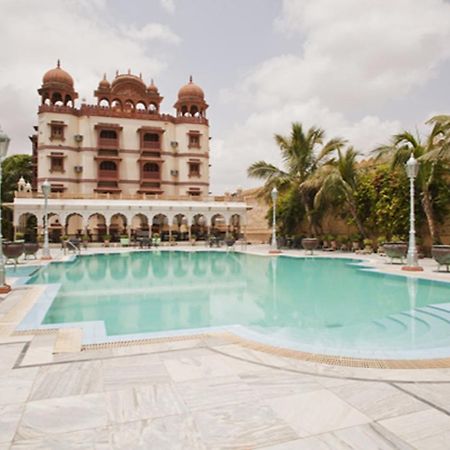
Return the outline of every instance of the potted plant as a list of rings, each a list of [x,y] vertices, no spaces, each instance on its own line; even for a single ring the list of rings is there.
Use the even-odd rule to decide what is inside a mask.
[[[107,234],[103,235],[103,242],[105,247],[109,247],[111,239],[111,235]]]
[[[329,234],[325,234],[322,239],[323,241],[322,249],[329,249],[331,240],[331,238]]]
[[[372,253],[373,251],[372,244],[372,240],[367,238],[366,237],[363,241],[364,247],[364,251],[367,253]]]
[[[15,238],[15,242],[23,242],[24,240],[24,233],[20,232],[16,232]]]
[[[377,239],[377,253],[381,254],[385,253],[384,246],[384,245],[386,242],[386,237],[384,236],[379,236]]]
[[[352,251],[357,252],[360,248],[360,237],[358,234],[354,234],[351,236],[352,246]]]
[[[337,237],[332,235],[330,237],[330,242],[332,252],[337,250]]]

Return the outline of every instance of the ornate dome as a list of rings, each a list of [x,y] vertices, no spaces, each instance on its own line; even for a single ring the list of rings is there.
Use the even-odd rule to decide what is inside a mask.
[[[178,93],[178,97],[179,99],[189,97],[195,97],[199,98],[203,100],[204,98],[204,93],[202,89],[192,81],[192,76],[190,76],[189,83],[185,85],[180,89]]]
[[[106,78],[106,73],[105,73],[103,78],[99,83],[99,88],[105,89],[109,89],[110,87],[110,83]]]
[[[151,84],[147,87],[149,93],[159,94],[158,88],[157,87],[154,83],[154,81],[155,80],[151,79]]]
[[[141,76],[137,76],[132,74],[129,68],[127,74],[120,74],[116,71],[116,76],[111,85],[113,87],[117,85],[125,85],[126,83],[130,83],[140,87],[146,89],[146,86]]]
[[[74,81],[70,74],[64,70],[60,66],[60,59],[57,62],[57,67],[46,72],[43,78],[43,84],[52,83],[62,83],[67,84],[73,87]]]

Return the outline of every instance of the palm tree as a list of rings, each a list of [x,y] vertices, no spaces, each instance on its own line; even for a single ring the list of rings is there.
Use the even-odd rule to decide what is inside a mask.
[[[374,150],[378,154],[378,158],[386,157],[390,158],[392,168],[403,167],[412,153],[416,159],[420,162],[417,180],[417,186],[419,187],[421,203],[425,214],[432,243],[440,242],[439,233],[436,224],[435,200],[433,196],[433,189],[438,181],[448,172],[450,160],[450,116],[435,116],[426,123],[433,126],[430,133],[425,140],[421,140],[419,135],[415,136],[407,130],[393,136],[390,144],[378,148]]]
[[[308,223],[308,228],[310,235],[315,235],[314,212],[313,200],[316,191],[307,182],[317,170],[329,153],[341,147],[345,142],[340,138],[332,139],[325,143],[325,132],[320,128],[312,127],[305,133],[301,123],[293,123],[291,132],[289,136],[275,135],[275,140],[280,148],[284,170],[264,161],[257,161],[248,168],[248,176],[266,180],[262,190],[262,195],[268,196],[275,185],[282,192],[293,188],[298,190],[304,207]]]
[[[317,173],[317,183],[320,187],[315,197],[314,204],[315,208],[325,207],[334,201],[343,203],[351,215],[354,222],[363,238],[367,236],[363,223],[358,214],[356,195],[358,181],[356,159],[358,154],[351,146],[344,154],[339,147],[337,150],[337,160],[333,159],[323,165]]]

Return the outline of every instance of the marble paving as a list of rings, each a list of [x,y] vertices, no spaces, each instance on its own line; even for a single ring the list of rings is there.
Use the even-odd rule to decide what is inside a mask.
[[[0,450],[37,449],[47,450],[94,449],[132,449],[179,450],[238,449],[295,450],[448,449],[450,440],[450,378],[444,369],[404,370],[345,368],[313,364],[245,348],[218,337],[166,343],[148,344],[64,353],[54,353],[56,334],[48,336],[35,336],[30,340],[0,344]]]
[[[80,333],[76,330],[14,336],[13,329],[32,303],[26,291],[17,289],[0,302],[0,450],[108,450],[164,450],[255,449],[278,450],[412,450],[446,450],[450,448],[450,368],[386,369],[334,366],[315,361],[306,361],[250,348],[217,335],[156,342],[140,342],[135,345],[111,346],[80,350]],[[25,304],[17,306],[26,293]],[[436,279],[448,276],[440,273]],[[427,274],[434,268],[430,264]]]

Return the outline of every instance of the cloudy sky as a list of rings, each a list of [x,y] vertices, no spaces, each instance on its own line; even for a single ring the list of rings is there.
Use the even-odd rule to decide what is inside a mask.
[[[287,133],[293,120],[323,127],[329,136],[344,136],[364,154],[391,134],[405,127],[425,132],[424,123],[432,114],[450,112],[450,2],[445,0],[105,0],[0,0],[0,56],[0,125],[12,137],[11,153],[30,152],[28,137],[33,131],[39,99],[36,91],[46,70],[55,66],[58,57],[62,65],[74,78],[79,96],[93,102],[93,91],[105,71],[111,80],[116,70],[142,72],[147,83],[153,77],[164,98],[162,110],[171,113],[178,89],[193,75],[195,81],[205,90],[211,127],[212,191],[216,193],[255,185],[255,181],[246,179],[246,167],[254,161],[261,159],[278,163],[278,152],[273,140],[273,133]]]

